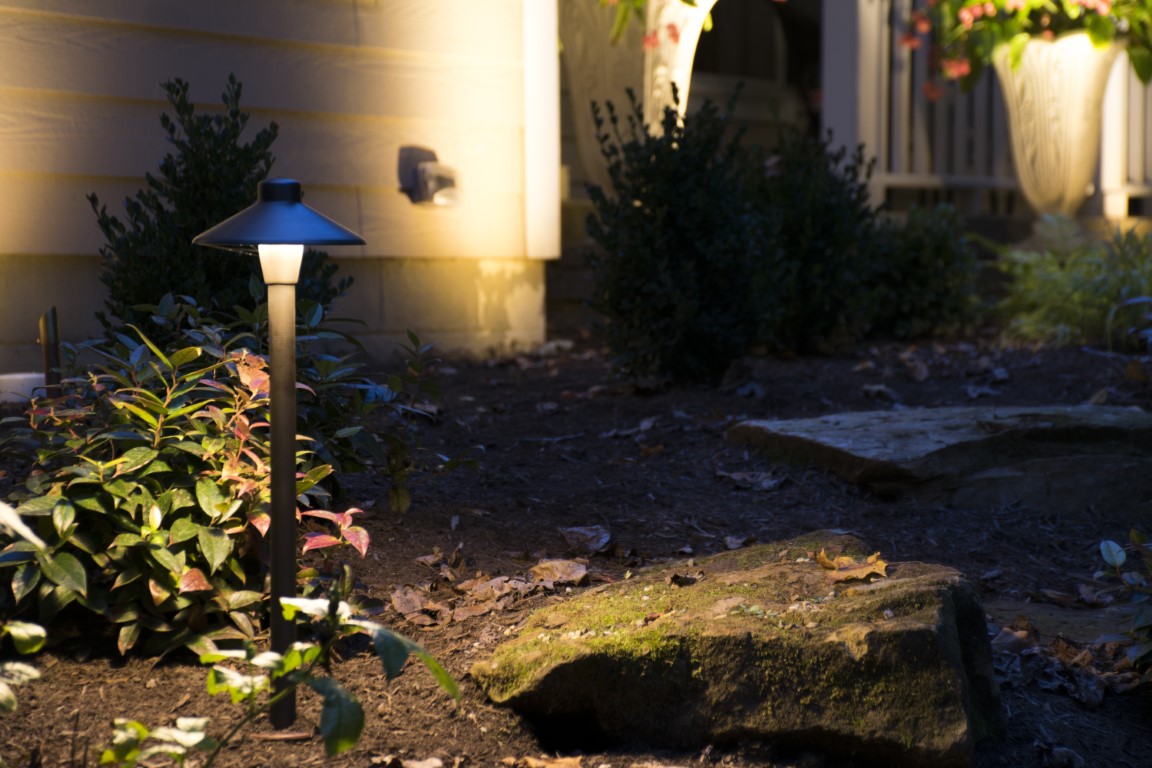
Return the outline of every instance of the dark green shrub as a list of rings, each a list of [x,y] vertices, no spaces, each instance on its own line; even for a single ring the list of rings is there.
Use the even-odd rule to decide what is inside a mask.
[[[32,403],[25,426],[11,438],[35,456],[34,470],[14,497],[21,502],[17,509],[49,547],[41,551],[20,540],[9,543],[0,554],[5,576],[4,614],[32,604],[40,620],[47,622],[74,603],[101,615],[117,627],[120,651],[135,647],[146,632],[152,633],[152,651],[222,638],[252,636],[258,630],[262,585],[254,548],[253,528],[266,522],[268,442],[266,428],[266,399],[250,373],[259,367],[254,356],[239,348],[191,346],[164,354],[147,339],[122,335],[117,341],[89,347],[104,360],[86,376],[66,379],[61,395]],[[329,470],[325,466],[306,479],[304,492]]]
[[[420,452],[417,425],[430,419],[426,411],[416,406],[440,398],[433,372],[436,360],[431,357],[432,344],[423,344],[413,332],[408,333],[408,344],[399,345],[404,358],[401,372],[379,383],[362,375],[363,364],[355,358],[362,348],[354,335],[337,329],[320,304],[303,298],[298,303],[297,326],[297,433],[310,440],[305,466],[317,463],[330,465],[334,472],[353,472],[371,468],[390,480],[391,509],[399,513],[407,510],[411,502],[408,481],[417,468],[416,456]],[[156,328],[166,337],[182,337],[186,343],[221,348],[267,349],[268,327],[267,305],[263,303],[252,310],[238,308],[238,316],[226,325],[215,325],[226,313],[207,318],[191,297],[167,296],[157,305],[140,307],[149,314],[150,328]],[[337,476],[333,473],[323,482],[336,498],[341,496]],[[444,456],[436,456],[440,464],[447,470],[461,463]],[[332,353],[333,346],[353,350],[347,354]],[[370,417],[376,419],[371,430],[365,424]]]
[[[710,103],[697,114],[681,119],[673,106],[664,110],[659,133],[651,133],[643,123],[641,106],[630,91],[631,109],[623,121],[611,103],[606,104],[608,127],[597,105],[593,106],[601,149],[614,189],[589,188],[596,214],[588,220],[588,232],[602,249],[591,258],[595,269],[595,306],[606,316],[608,340],[618,369],[636,377],[669,377],[680,380],[715,380],[722,376],[730,361],[744,352],[755,328],[756,298],[744,289],[755,261],[762,258],[767,247],[765,217],[755,209],[749,187],[759,165],[736,139],[725,141],[727,119]]]
[[[759,152],[741,147],[739,134],[725,141],[726,120],[711,103],[681,121],[672,107],[665,110],[659,135],[648,130],[633,97],[625,131],[612,104],[607,104],[609,131],[594,105],[601,146],[615,194],[593,187],[590,192],[596,211],[587,228],[602,250],[591,259],[596,271],[595,306],[608,318],[607,335],[618,369],[631,375],[714,381],[752,344],[799,352],[829,349],[877,333],[906,337],[964,325],[973,318],[976,262],[956,212],[948,207],[910,212],[904,225],[885,221],[870,203],[867,183],[872,169],[859,147],[853,154],[830,148],[830,141],[795,135],[785,138],[768,164]]]
[[[42,548],[0,531],[0,618],[34,611],[44,623],[75,604],[102,616],[115,626],[121,652],[140,646],[153,652],[184,645],[200,650],[223,638],[252,637],[263,623],[264,568],[259,555],[261,536],[268,526],[269,462],[266,361],[252,352],[253,330],[215,325],[201,317],[197,306],[167,297],[151,311],[158,324],[186,341],[166,352],[138,331],[65,349],[74,362],[81,352],[102,361],[87,372],[67,377],[59,395],[34,402],[25,417],[11,417],[4,450],[33,459],[32,471],[13,495],[18,512],[47,546]],[[406,395],[353,376],[354,367],[314,349],[322,328],[318,312],[310,321],[313,334],[302,334],[299,368],[311,383],[301,410],[307,437],[297,455],[297,492],[305,508],[328,496],[322,484],[334,470],[316,450],[342,460],[380,457],[385,472],[393,441],[404,447],[397,461],[411,457],[410,432],[386,423],[383,438],[366,429],[360,417],[378,405],[399,416],[412,406]],[[360,548],[367,543],[363,535],[350,542]],[[401,381],[416,381],[415,374],[405,373]]]
[[[885,222],[881,228],[873,290],[869,294],[872,300],[870,335],[916,338],[930,333],[955,332],[971,324],[978,313],[976,286],[979,269],[978,259],[965,234],[963,219],[953,207],[945,204],[930,209],[911,208],[902,222]]]
[[[757,335],[759,342],[774,347],[806,352],[857,340],[867,331],[874,302],[871,292],[877,270],[878,230],[877,214],[869,202],[867,184],[872,164],[865,162],[861,146],[850,157],[844,149],[830,150],[830,139],[818,140],[795,133],[781,140],[769,172],[758,182],[758,210],[774,214],[773,251],[779,257],[758,262],[755,285],[764,302]]]
[[[145,318],[138,306],[157,304],[164,294],[189,295],[207,313],[255,306],[264,291],[256,258],[191,245],[194,236],[254,203],[258,182],[266,177],[274,161],[271,149],[279,128],[274,122],[257,132],[248,143],[240,143],[250,115],[240,111],[241,84],[232,75],[222,96],[223,112],[197,115],[188,95],[188,83],[178,78],[161,84],[176,117],[162,114],[159,121],[173,150],[160,163],[158,174],[145,174],[145,187],[124,201],[125,222],[108,213],[95,193],[88,198],[106,243],[100,250],[102,264],[101,279],[107,289],[106,311],[97,314],[108,333],[123,332],[127,325],[143,327]],[[337,269],[322,252],[306,252],[297,295],[326,306],[348,286],[347,279],[331,284]],[[163,347],[171,340],[158,335],[155,340]]]
[[[1076,222],[1062,217],[1047,216],[1037,226],[1039,250],[1012,250],[1001,256],[1000,266],[1011,278],[1001,308],[1007,321],[1006,334],[1012,338],[1059,343],[1104,343],[1113,348],[1136,349],[1144,343],[1143,337],[1129,331],[1142,323],[1144,308],[1135,299],[1152,295],[1152,235],[1137,236],[1135,230],[1117,231],[1110,240],[1101,240],[1086,233]]]

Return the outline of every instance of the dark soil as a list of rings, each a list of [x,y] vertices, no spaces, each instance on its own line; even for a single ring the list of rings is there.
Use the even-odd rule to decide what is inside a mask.
[[[221,763],[228,766],[391,765],[437,758],[446,766],[526,765],[557,752],[514,713],[489,704],[468,678],[468,669],[516,627],[533,607],[565,598],[566,592],[536,592],[479,615],[478,603],[450,586],[474,575],[522,575],[542,558],[587,556],[568,544],[560,528],[603,526],[612,532],[614,548],[587,558],[594,583],[622,578],[626,571],[659,560],[712,553],[743,540],[773,541],[821,528],[848,528],[892,560],[920,560],[956,566],[981,586],[989,605],[1065,603],[1078,611],[1049,606],[1061,616],[1101,617],[1102,609],[1085,606],[1080,586],[1091,585],[1102,537],[1123,540],[1131,526],[1149,528],[1149,499],[1128,508],[1085,508],[1081,514],[1052,516],[1043,509],[1011,508],[960,511],[876,498],[818,469],[776,465],[725,443],[724,429],[742,418],[806,417],[842,411],[970,404],[1068,404],[1092,401],[1148,407],[1152,393],[1148,361],[1071,348],[1039,350],[932,344],[863,349],[854,356],[793,359],[750,358],[734,368],[722,386],[645,391],[611,379],[606,357],[591,348],[484,363],[453,362],[439,370],[444,395],[438,421],[421,429],[422,444],[440,453],[475,456],[479,468],[420,476],[413,487],[414,505],[404,517],[388,512],[387,483],[368,474],[344,478],[349,503],[367,508],[372,544],[367,558],[354,564],[368,594],[386,601],[403,584],[426,590],[433,605],[409,621],[389,607],[378,619],[422,643],[459,680],[463,696],[457,707],[416,664],[389,685],[375,657],[349,647],[332,674],[359,697],[368,717],[360,745],[342,757],[327,760],[317,736],[318,700],[302,691],[298,724],[285,735],[262,720],[236,740]],[[1152,754],[1152,693],[1147,685],[1123,692],[1132,676],[1109,659],[1116,647],[1069,644],[1052,629],[1009,616],[989,615],[992,634],[1013,622],[1022,640],[997,647],[1007,722],[1006,736],[979,747],[978,766],[1146,766]],[[95,765],[116,717],[130,717],[156,727],[182,716],[210,716],[217,734],[237,719],[236,707],[205,692],[205,670],[189,657],[120,659],[92,640],[101,629],[94,621],[89,627],[53,628],[54,645],[34,660],[44,677],[18,688],[19,711],[0,720],[0,761],[13,765]],[[770,744],[707,745],[691,753],[663,751],[657,746],[587,744],[582,760],[558,764],[591,766],[825,765],[821,756],[776,754]],[[440,551],[451,572],[416,560]],[[579,724],[571,724],[563,741],[580,745]]]

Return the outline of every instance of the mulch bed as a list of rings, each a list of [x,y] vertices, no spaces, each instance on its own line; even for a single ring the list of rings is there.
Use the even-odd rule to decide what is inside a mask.
[[[950,510],[876,498],[818,469],[774,464],[725,442],[724,429],[741,419],[807,417],[852,410],[974,404],[1068,404],[1092,401],[1146,408],[1152,400],[1149,361],[1081,349],[1001,349],[989,343],[867,346],[848,356],[795,358],[751,357],[733,367],[722,386],[645,390],[612,378],[604,352],[585,344],[551,357],[531,355],[488,362],[448,361],[437,374],[444,392],[437,421],[420,428],[428,451],[475,458],[478,466],[416,477],[411,511],[401,517],[388,511],[388,484],[368,473],[342,477],[348,504],[364,507],[372,543],[367,558],[353,562],[366,593],[390,605],[378,619],[424,644],[460,682],[464,697],[456,706],[417,665],[389,684],[376,658],[349,645],[332,671],[363,703],[368,721],[360,745],[342,757],[327,760],[313,728],[319,717],[316,697],[302,692],[297,726],[283,734],[261,722],[226,751],[225,766],[423,766],[563,765],[602,766],[823,765],[816,755],[785,755],[764,744],[709,745],[691,753],[672,753],[649,746],[589,744],[580,756],[569,748],[561,755],[513,713],[487,703],[467,673],[538,604],[566,599],[567,590],[534,588],[526,574],[544,558],[582,559],[594,584],[612,581],[648,563],[716,552],[742,542],[778,540],[823,527],[851,530],[892,560],[920,560],[956,566],[979,584],[988,601],[1065,601],[1071,606],[1100,565],[1098,543],[1103,538],[1123,540],[1131,526],[1149,528],[1149,507],[1087,510],[1054,518],[1041,509]],[[231,704],[205,692],[205,670],[189,657],[120,659],[101,639],[98,622],[80,619],[52,629],[52,647],[34,660],[44,677],[19,688],[19,712],[0,720],[0,759],[12,766],[95,765],[117,716],[160,726],[180,716],[210,716],[218,733],[237,717]],[[1070,644],[1023,621],[997,617],[991,629],[1010,628],[996,654],[1009,726],[1004,740],[980,746],[979,766],[1145,765],[1152,750],[1152,691],[1118,685],[1093,687],[1092,676],[1118,673],[1115,648]],[[596,554],[568,528],[610,532],[612,544]],[[501,576],[502,593],[478,589]]]

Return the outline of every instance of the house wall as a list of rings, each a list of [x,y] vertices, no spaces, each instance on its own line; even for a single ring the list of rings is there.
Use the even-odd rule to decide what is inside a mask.
[[[309,204],[364,236],[366,247],[329,250],[343,272],[357,279],[334,313],[366,322],[362,338],[373,358],[388,358],[408,327],[447,351],[477,353],[535,345],[544,339],[543,259],[559,254],[559,143],[555,5],[547,0],[200,0],[194,3],[147,0],[0,0],[0,274],[0,371],[38,368],[37,317],[55,304],[63,339],[77,340],[100,332],[92,314],[103,304],[97,252],[103,241],[85,196],[95,191],[115,214],[167,151],[157,116],[169,108],[159,84],[178,76],[188,81],[199,110],[215,109],[230,72],[243,83],[242,106],[256,129],[273,120],[280,125],[272,174],[301,180]],[[398,152],[405,145],[427,147],[456,171],[461,202],[455,207],[415,206],[399,189]]]

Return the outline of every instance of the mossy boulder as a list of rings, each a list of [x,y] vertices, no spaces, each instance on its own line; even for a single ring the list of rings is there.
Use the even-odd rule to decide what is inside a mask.
[[[569,745],[578,746],[581,738],[682,748],[698,748],[755,739],[791,748],[846,755],[881,764],[950,766],[969,764],[976,742],[1000,729],[1001,715],[984,615],[974,588],[954,569],[920,563],[887,563],[887,576],[837,580],[846,573],[827,570],[813,559],[817,552],[863,558],[867,550],[856,538],[823,532],[792,541],[759,545],[697,561],[650,568],[623,582],[602,586],[533,613],[513,637],[470,673],[493,700],[511,707],[549,733],[567,733]]]

